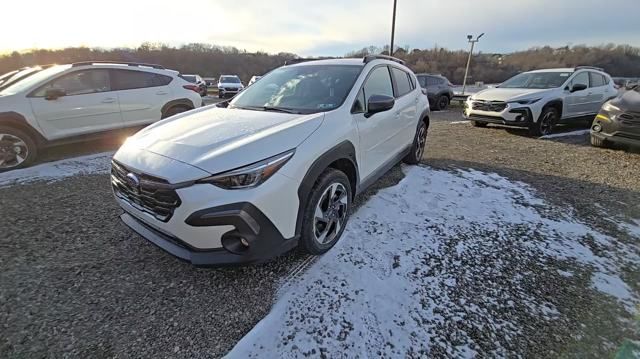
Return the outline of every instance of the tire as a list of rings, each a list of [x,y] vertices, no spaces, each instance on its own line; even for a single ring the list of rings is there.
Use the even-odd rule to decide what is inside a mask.
[[[546,107],[542,112],[540,116],[537,121],[529,125],[529,131],[530,135],[538,137],[551,134],[558,120],[558,112],[556,108],[552,107]]]
[[[413,165],[418,164],[421,160],[424,154],[426,146],[427,136],[428,130],[427,126],[425,122],[421,120],[415,135],[414,140],[409,153],[403,160],[405,163]]]
[[[165,111],[166,112],[162,115],[162,119],[164,119],[170,117],[179,113],[185,112],[190,110],[191,109],[185,106],[174,106]]]
[[[309,254],[318,255],[325,253],[335,245],[340,238],[348,221],[352,195],[352,191],[348,177],[343,172],[328,167],[320,176],[311,190],[308,201],[304,210],[300,243],[302,249]],[[330,201],[332,189],[334,193],[334,202]]]
[[[472,120],[471,122],[474,127],[478,127],[482,128],[487,127],[487,123],[485,122],[478,121],[474,121]]]
[[[435,109],[440,111],[445,110],[448,108],[450,101],[449,97],[445,95],[442,95],[438,97],[435,104]]]
[[[0,126],[0,163],[0,172],[5,172],[11,170],[27,167],[36,159],[38,150],[35,140],[26,131],[10,126]]]
[[[590,142],[592,146],[596,147],[605,148],[609,147],[609,145],[607,141],[603,139],[591,135],[590,138]]]

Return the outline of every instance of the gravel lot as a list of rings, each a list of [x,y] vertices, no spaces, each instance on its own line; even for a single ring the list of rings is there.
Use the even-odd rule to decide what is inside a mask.
[[[314,260],[296,251],[264,265],[225,269],[197,269],[176,260],[134,234],[118,221],[120,211],[111,197],[108,175],[72,176],[60,182],[24,184],[0,189],[0,227],[5,234],[0,240],[0,357],[218,357],[228,352],[270,309],[279,288],[294,278]],[[459,111],[434,113],[424,163],[434,169],[476,169],[526,183],[551,203],[574,208],[577,217],[626,244],[638,247],[637,240],[611,221],[612,217],[624,221],[640,217],[640,155],[637,150],[607,150],[589,147],[587,135],[541,139],[528,138],[524,132],[493,127],[478,130],[467,123],[453,123],[461,120]],[[615,343],[638,334],[607,320],[620,309],[604,300],[585,295],[583,291],[550,289],[541,295],[564,295],[553,300],[566,315],[561,328],[541,327],[527,354],[552,356],[591,353],[610,354],[615,349],[601,345],[598,338]],[[115,149],[121,138],[103,142],[60,147],[44,155],[43,161]],[[398,166],[356,202],[360,205],[382,188],[398,183],[404,175]],[[625,274],[634,284],[633,293],[640,294],[640,275],[636,263],[628,266]],[[563,284],[580,287],[580,278]],[[479,230],[473,236],[493,235]],[[572,337],[579,332],[583,339]]]

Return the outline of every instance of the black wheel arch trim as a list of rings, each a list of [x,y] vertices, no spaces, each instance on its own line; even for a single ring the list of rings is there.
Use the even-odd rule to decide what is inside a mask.
[[[306,207],[309,199],[311,190],[319,177],[333,162],[344,159],[349,160],[354,167],[356,179],[355,178],[356,188],[351,189],[353,195],[357,194],[357,188],[360,184],[360,181],[355,147],[350,141],[345,140],[324,153],[314,161],[307,171],[297,191],[299,202],[298,212],[296,222],[295,233],[298,237],[301,232],[304,213]]]
[[[165,113],[171,108],[177,106],[181,106],[186,107],[190,109],[194,109],[195,107],[194,103],[190,100],[185,98],[184,98],[172,100],[163,105],[163,106],[161,110],[161,114],[164,116]]]
[[[24,116],[16,112],[12,111],[5,112],[0,112],[0,125],[5,125],[13,127],[27,132],[27,134],[31,135],[38,146],[42,146],[47,143],[47,139],[36,129],[30,124],[29,124]]]
[[[559,98],[557,98],[547,102],[542,108],[540,116],[541,116],[545,109],[549,107],[554,106],[558,107],[560,109],[558,114],[559,118],[557,119],[562,119],[563,115],[563,99]],[[536,121],[540,119],[538,117],[538,119]]]

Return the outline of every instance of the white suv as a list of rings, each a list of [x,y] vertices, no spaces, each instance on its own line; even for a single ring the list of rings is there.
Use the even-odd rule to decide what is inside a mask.
[[[603,103],[617,96],[617,91],[610,76],[601,69],[587,66],[573,68],[549,69],[526,72],[517,75],[494,88],[481,91],[469,97],[465,103],[464,116],[478,127],[483,127],[490,123],[522,127],[527,127],[532,135],[538,136],[552,133],[554,126],[559,123],[587,119],[592,120],[598,112]]]
[[[87,139],[87,135],[103,135],[105,131],[149,124],[172,115],[202,106],[202,100],[198,92],[198,88],[179,77],[179,73],[156,65],[133,63],[119,63],[82,62],[66,65],[57,65],[38,71],[0,91],[0,172],[26,166],[36,158],[39,149],[57,144]]]
[[[222,98],[230,96],[234,96],[244,89],[244,86],[241,81],[239,77],[235,75],[220,75],[217,86],[218,90],[218,97]]]
[[[353,198],[400,160],[415,164],[421,159],[425,147],[429,118],[428,98],[421,91],[415,76],[400,60],[381,56],[370,56],[363,59],[320,60],[284,66],[274,70],[233,99],[226,108],[208,107],[182,114],[149,126],[128,139],[113,157],[111,183],[117,201],[125,211],[120,218],[143,237],[176,256],[197,265],[211,265],[259,262],[289,250],[299,243],[309,253],[320,254],[330,249],[339,239],[345,227]]]

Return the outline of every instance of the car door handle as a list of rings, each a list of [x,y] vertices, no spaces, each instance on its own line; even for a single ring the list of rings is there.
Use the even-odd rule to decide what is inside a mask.
[[[116,99],[114,98],[106,98],[102,100],[102,103],[112,103],[116,102]]]
[[[155,95],[166,95],[169,93],[165,91],[159,91],[155,93],[157,94]]]

